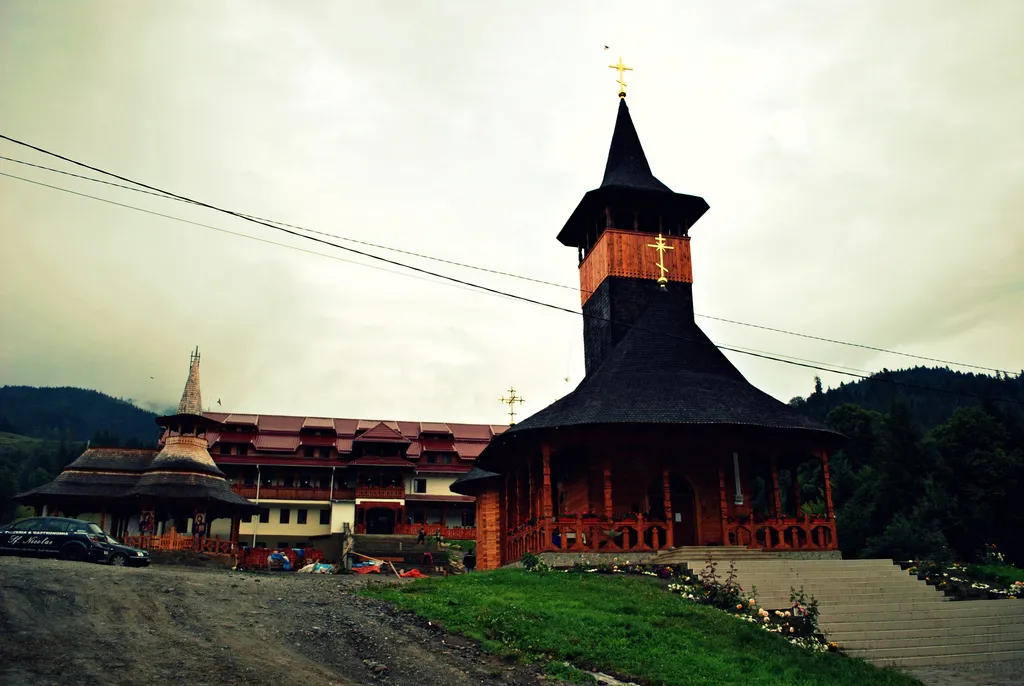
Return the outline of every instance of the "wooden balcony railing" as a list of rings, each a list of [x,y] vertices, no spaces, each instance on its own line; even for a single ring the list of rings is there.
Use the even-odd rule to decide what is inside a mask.
[[[229,540],[222,540],[218,535],[212,538],[200,537],[184,534],[178,534],[173,528],[168,532],[160,536],[143,534],[122,536],[123,544],[147,550],[184,551],[192,551],[205,554],[226,556],[235,554],[237,548],[236,544]]]
[[[726,545],[768,550],[830,550],[837,549],[835,522],[822,515],[804,515],[800,517],[786,517],[761,521],[738,521],[732,518],[727,519],[724,525],[726,540]]]
[[[404,499],[405,495],[405,490],[404,486],[392,486],[388,487],[368,486],[357,486],[355,494],[356,498],[397,499]]]
[[[434,524],[399,524],[395,526],[395,533],[406,535],[418,535],[421,526],[425,529],[428,536],[434,536],[440,530],[443,539],[450,540],[475,540],[476,536],[476,528],[463,526],[455,527],[443,526],[436,523]]]
[[[232,489],[235,493],[251,500],[255,500],[258,496],[260,500],[300,500],[327,501],[332,495],[330,488],[305,487],[260,486],[257,495],[257,485],[232,484]],[[336,499],[345,497],[343,489],[335,489],[333,495]]]
[[[640,517],[618,521],[608,521],[602,518],[576,516],[557,516],[541,520],[533,524],[521,526],[509,532],[506,539],[506,563],[520,559],[525,552],[646,552],[660,550],[667,546],[668,532],[666,523],[662,521],[647,521]]]

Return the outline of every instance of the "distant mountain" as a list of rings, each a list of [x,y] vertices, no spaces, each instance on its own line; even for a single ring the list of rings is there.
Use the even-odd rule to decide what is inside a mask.
[[[161,431],[155,422],[157,414],[138,407],[128,401],[112,397],[97,391],[72,387],[42,388],[26,386],[2,386],[0,390],[0,431],[8,432],[41,439],[73,441],[87,441],[101,436],[103,443],[154,446]]]
[[[882,413],[888,413],[897,397],[907,406],[914,421],[922,431],[927,431],[947,421],[958,407],[993,407],[1003,414],[1024,424],[1024,374],[1011,377],[961,372],[939,367],[917,367],[894,371],[885,369],[868,379],[861,379],[819,392],[814,392],[806,398],[793,398],[789,403],[815,420],[823,421],[831,410],[841,405],[852,403],[867,409]],[[995,402],[984,398],[996,398],[1012,402]]]

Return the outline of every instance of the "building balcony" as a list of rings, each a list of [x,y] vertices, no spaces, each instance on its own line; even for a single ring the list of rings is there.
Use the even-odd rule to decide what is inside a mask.
[[[387,487],[373,486],[358,486],[355,490],[355,497],[363,499],[404,499],[405,495],[405,490],[404,486],[391,486]]]
[[[251,500],[256,500],[257,496],[262,500],[288,500],[311,501],[326,501],[332,498],[331,489],[315,487],[297,487],[261,486],[257,489],[257,485],[233,484],[232,489],[235,493]],[[335,489],[333,495],[335,499],[345,496],[344,489]]]

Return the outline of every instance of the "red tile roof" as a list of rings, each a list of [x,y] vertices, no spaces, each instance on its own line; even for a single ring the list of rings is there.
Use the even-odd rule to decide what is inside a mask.
[[[290,435],[261,434],[256,437],[255,446],[257,450],[268,451],[274,451],[295,452],[299,444],[299,437]]]
[[[265,415],[260,415],[258,424],[260,431],[286,432],[291,433],[300,431],[306,418],[300,417]]]
[[[459,454],[460,458],[467,459],[474,459],[479,456],[489,443],[485,442],[468,442],[456,441],[454,444],[454,450]]]
[[[302,427],[304,429],[314,429],[335,431],[335,420],[328,418],[307,417],[303,420]]]
[[[410,442],[398,430],[397,426],[393,426],[393,422],[379,422],[355,438],[356,441],[393,442]]]
[[[441,439],[425,438],[420,441],[421,442],[423,451],[442,452],[451,452],[455,451],[455,445],[453,439]]]
[[[208,412],[203,415],[226,424],[223,430],[209,432],[208,443],[211,448],[218,443],[224,445],[253,444],[256,450],[277,452],[296,451],[302,446],[329,446],[333,443],[341,456],[352,453],[354,439],[363,442],[379,441],[395,444],[408,443],[407,456],[414,460],[420,459],[424,451],[458,452],[463,459],[474,460],[492,439],[507,429],[506,425],[499,425],[381,420]],[[311,431],[323,431],[327,436],[312,436]]]

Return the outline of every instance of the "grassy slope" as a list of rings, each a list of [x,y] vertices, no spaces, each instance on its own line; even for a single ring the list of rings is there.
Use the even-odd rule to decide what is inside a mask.
[[[640,678],[652,684],[740,684],[746,686],[790,684],[831,686],[908,685],[920,683],[906,675],[835,654],[820,654],[801,649],[722,612],[693,604],[665,591],[657,580],[648,578],[566,573],[531,574],[513,568],[493,572],[426,580],[395,587],[372,588],[365,591],[429,619],[441,621],[447,629],[481,640],[488,649],[542,659],[567,660],[575,665]]]
[[[12,433],[0,432],[0,449],[4,448],[19,449],[29,448],[37,446],[44,446],[52,444],[56,444],[56,441],[50,441],[43,439],[39,439]]]

